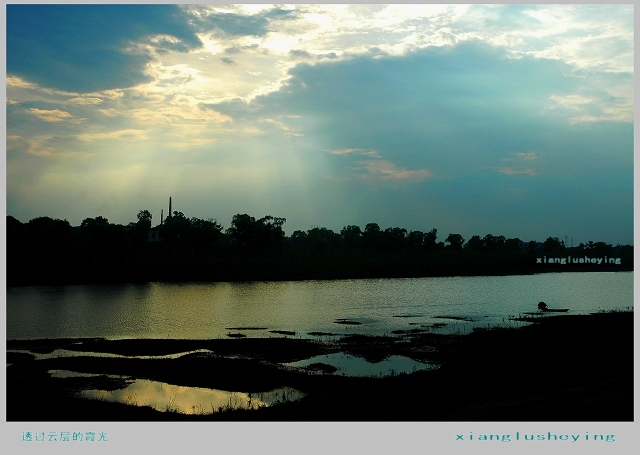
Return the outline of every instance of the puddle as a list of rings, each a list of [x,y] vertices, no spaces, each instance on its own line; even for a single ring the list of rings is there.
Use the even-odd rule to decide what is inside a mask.
[[[127,379],[127,376],[117,375],[112,375],[97,373],[83,373],[66,370],[49,370],[48,373],[54,378],[65,378],[96,377],[105,376],[110,378],[121,379]]]
[[[344,319],[345,318],[335,319],[334,323],[338,324],[349,325],[360,325],[363,323],[362,322],[354,320]]]
[[[49,353],[38,353],[25,350],[9,350],[6,352],[25,353],[35,355],[35,360],[70,357],[90,357],[113,358],[144,359],[176,359],[187,354],[202,353],[211,353],[212,351],[205,349],[201,349],[164,355],[144,355],[136,356],[110,353],[85,351],[75,351],[64,349],[57,349]]]
[[[371,377],[381,377],[404,373],[410,373],[422,370],[433,369],[438,368],[435,364],[419,362],[403,356],[391,356],[384,360],[376,363],[372,363],[362,358],[343,353],[334,353],[314,357],[299,361],[285,364],[286,366],[302,368],[307,368],[320,374],[330,374],[346,376]],[[316,366],[319,364],[329,365],[337,369],[334,373],[327,373],[333,369],[326,368],[321,369]]]
[[[161,412],[173,412],[187,414],[209,414],[226,410],[245,409],[255,409],[301,399],[306,394],[288,387],[282,387],[266,392],[253,393],[243,392],[235,392],[205,388],[178,386],[161,382],[143,379],[135,379],[122,376],[109,376],[109,377],[130,379],[131,383],[127,387],[111,391],[101,390],[84,390],[78,393],[83,398],[117,402],[135,406],[149,406]],[[66,370],[50,370],[51,376],[60,378],[100,376],[96,374],[79,373]]]

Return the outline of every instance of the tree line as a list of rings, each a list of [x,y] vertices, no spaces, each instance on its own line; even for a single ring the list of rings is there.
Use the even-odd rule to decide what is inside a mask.
[[[313,227],[306,231],[297,230],[287,237],[283,228],[287,219],[268,215],[258,219],[245,213],[234,215],[227,230],[215,219],[189,218],[176,210],[158,226],[152,227],[152,214],[147,210],[140,210],[135,220],[126,225],[111,223],[105,217],[85,218],[79,226],[72,226],[65,220],[39,216],[25,223],[7,215],[7,285],[180,280],[220,281],[225,280],[310,279],[531,273],[554,270],[551,266],[543,270],[535,265],[535,258],[543,254],[564,254],[621,257],[623,263],[613,270],[632,270],[633,246],[591,242],[569,248],[557,237],[548,237],[544,242],[528,241],[491,234],[464,239],[460,234],[450,233],[439,242],[437,229],[423,231],[392,227],[383,229],[376,223],[369,223],[363,229],[355,225],[345,226],[338,232],[322,227]],[[575,268],[565,267],[556,270],[571,271]]]

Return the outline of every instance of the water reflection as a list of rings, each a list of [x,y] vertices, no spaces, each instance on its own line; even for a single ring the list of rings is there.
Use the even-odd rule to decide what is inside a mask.
[[[281,387],[270,391],[256,393],[229,391],[205,388],[179,386],[161,382],[143,379],[131,379],[130,383],[126,388],[109,391],[105,390],[84,390],[80,392],[81,396],[88,399],[95,399],[122,403],[135,406],[147,406],[162,412],[173,412],[187,414],[209,414],[222,411],[242,409],[253,410],[286,402],[298,400],[303,397],[304,393],[288,387]],[[78,373],[66,370],[51,370],[50,375],[60,378],[101,376],[94,374]],[[113,378],[127,379],[128,377],[108,375]]]
[[[536,310],[540,300],[571,310],[569,314],[586,314],[597,311],[625,308],[633,306],[633,272],[587,272],[495,277],[460,277],[236,283],[159,283],[93,286],[12,287],[7,289],[6,321],[7,339],[69,338],[102,337],[111,339],[130,338],[163,338],[204,339],[227,338],[227,327],[261,327],[245,335],[253,337],[271,337],[273,330],[295,332],[302,338],[308,333],[357,334],[381,335],[422,326],[455,333],[458,329],[464,333],[475,326],[500,325],[505,319]],[[437,316],[455,316],[466,320],[436,319]],[[352,321],[360,324],[336,324],[335,321]]]
[[[419,362],[404,356],[391,356],[384,360],[379,362],[373,363],[359,357],[340,352],[331,354],[321,355],[295,362],[285,364],[286,366],[304,368],[317,373],[326,373],[336,371],[332,374],[347,376],[370,377],[380,377],[404,373],[410,373],[422,370],[433,369],[437,368],[436,364]],[[334,368],[326,368],[326,366],[332,367]]]
[[[188,354],[203,353],[211,353],[212,351],[205,349],[201,349],[177,353],[158,355],[137,355],[139,356],[117,354],[105,352],[81,351],[75,351],[64,349],[56,349],[49,353],[42,353],[25,350],[13,349],[6,352],[23,353],[34,355],[36,360],[70,357],[90,357],[109,358],[132,359],[176,359]]]

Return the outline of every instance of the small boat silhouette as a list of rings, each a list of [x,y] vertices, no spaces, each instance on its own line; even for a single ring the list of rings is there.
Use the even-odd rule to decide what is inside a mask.
[[[541,301],[538,305],[538,309],[543,312],[567,312],[570,310],[568,309],[554,309],[548,308],[547,304],[546,303]]]

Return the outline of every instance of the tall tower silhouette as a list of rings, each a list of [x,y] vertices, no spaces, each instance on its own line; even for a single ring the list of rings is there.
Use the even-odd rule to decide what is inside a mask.
[[[171,201],[171,196],[169,199],[169,210],[168,217],[171,217],[172,215],[172,213],[171,208],[172,210]]]

